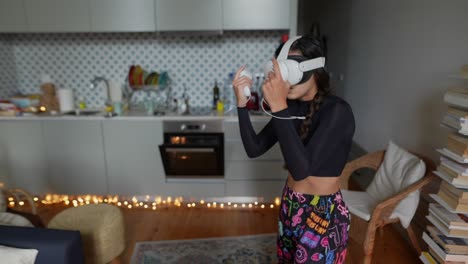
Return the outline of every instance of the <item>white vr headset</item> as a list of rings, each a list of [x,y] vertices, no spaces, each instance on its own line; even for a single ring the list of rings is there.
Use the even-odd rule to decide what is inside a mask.
[[[280,52],[277,58],[278,63],[280,68],[281,75],[283,80],[288,81],[290,85],[295,85],[301,82],[305,72],[324,67],[325,65],[325,57],[320,57],[300,62],[288,58],[288,54],[292,44],[303,36],[296,36],[285,43]],[[273,64],[271,60],[265,64],[264,69],[265,77],[268,77],[269,72],[273,71]]]

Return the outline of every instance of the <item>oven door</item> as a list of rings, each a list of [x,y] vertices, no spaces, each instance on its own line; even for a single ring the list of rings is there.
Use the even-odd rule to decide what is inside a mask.
[[[183,142],[170,140],[170,138],[178,137],[174,135],[166,135],[165,144],[159,146],[160,151],[167,178],[224,178],[224,151],[223,146],[224,140],[223,136],[217,136],[212,140],[208,140],[212,144],[206,144],[207,140],[203,140],[205,144],[196,144],[195,140],[190,140],[189,136],[187,142]],[[203,135],[195,135],[199,137]]]

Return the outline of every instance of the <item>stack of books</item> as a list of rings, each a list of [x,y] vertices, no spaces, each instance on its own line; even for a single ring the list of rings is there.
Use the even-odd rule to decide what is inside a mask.
[[[430,224],[427,227],[422,237],[428,246],[428,250],[421,253],[420,258],[423,263],[438,264],[436,263],[457,264],[468,264],[468,88],[449,88],[444,96],[444,101],[449,105],[441,124],[454,130],[448,136],[446,146],[437,150],[441,155],[439,165],[434,173],[442,179],[438,192],[429,195],[436,203],[430,203],[428,213],[426,217]]]

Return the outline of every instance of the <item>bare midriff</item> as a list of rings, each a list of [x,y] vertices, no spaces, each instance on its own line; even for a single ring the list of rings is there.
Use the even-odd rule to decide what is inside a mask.
[[[288,187],[296,192],[313,195],[330,195],[335,193],[340,190],[339,181],[339,177],[325,177],[309,176],[303,180],[297,181],[294,180],[290,174],[287,181]]]

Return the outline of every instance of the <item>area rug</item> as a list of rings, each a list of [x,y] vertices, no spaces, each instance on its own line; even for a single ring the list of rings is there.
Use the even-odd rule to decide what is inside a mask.
[[[225,237],[202,239],[180,240],[156,241],[140,242],[136,243],[131,261],[132,264],[173,264],[177,263],[206,264],[229,264],[233,263],[240,264],[257,264],[277,263],[276,250],[276,234],[265,234],[263,235],[256,235],[232,237]]]

